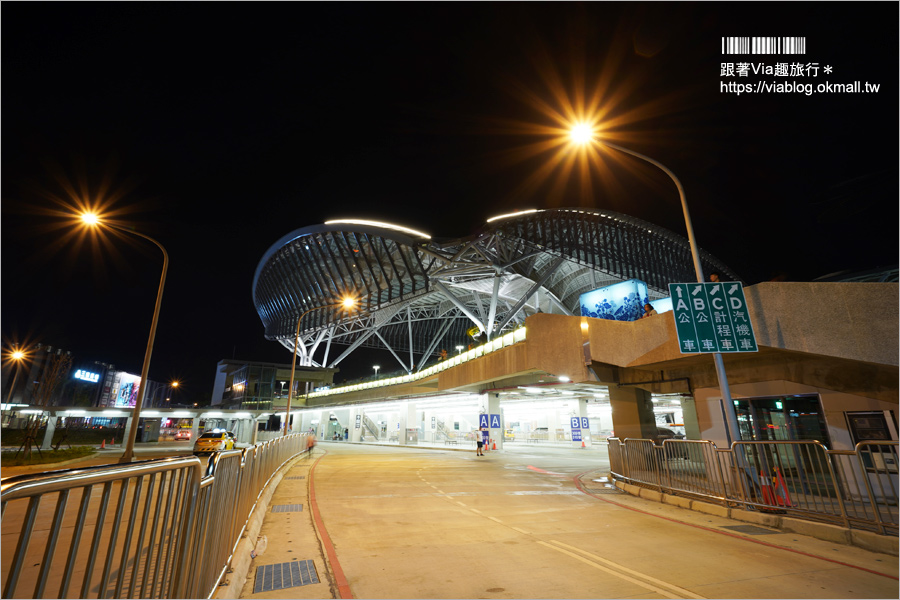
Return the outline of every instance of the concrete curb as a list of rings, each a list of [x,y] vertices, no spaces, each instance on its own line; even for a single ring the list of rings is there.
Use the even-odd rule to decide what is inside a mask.
[[[777,515],[744,510],[663,493],[615,480],[615,486],[633,496],[725,518],[756,524],[812,537],[829,542],[855,546],[874,552],[896,556],[900,555],[897,537],[887,536],[868,531],[850,529],[835,525]]]
[[[253,509],[249,518],[247,526],[236,547],[230,566],[225,576],[225,586],[220,583],[212,597],[216,599],[239,599],[253,563],[251,552],[255,547],[270,502],[285,473],[291,469],[298,461],[308,457],[308,450],[299,454],[284,464],[272,478]]]

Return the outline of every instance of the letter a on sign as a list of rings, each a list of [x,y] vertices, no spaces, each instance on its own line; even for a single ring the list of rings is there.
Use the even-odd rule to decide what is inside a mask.
[[[479,417],[479,428],[488,428],[489,426],[488,419],[488,415],[486,414],[480,414]]]
[[[501,427],[500,420],[500,415],[498,414],[491,414],[490,417],[490,427],[493,428],[499,428]]]

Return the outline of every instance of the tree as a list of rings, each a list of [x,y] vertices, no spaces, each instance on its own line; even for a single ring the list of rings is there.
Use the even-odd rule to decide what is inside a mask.
[[[54,354],[48,354],[43,368],[32,392],[32,405],[39,406],[49,406],[55,392],[63,380],[67,377],[72,365],[72,359],[69,353],[58,352]],[[40,444],[37,440],[37,433],[43,420],[36,415],[32,415],[25,429],[25,435],[19,451],[24,450],[25,459],[30,458],[32,445],[37,448],[40,455]]]

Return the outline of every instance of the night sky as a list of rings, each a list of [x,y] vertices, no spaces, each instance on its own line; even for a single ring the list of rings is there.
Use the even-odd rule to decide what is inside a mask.
[[[550,143],[568,118],[602,115],[602,136],[665,163],[684,183],[699,245],[728,264],[748,285],[769,280],[807,281],[835,272],[898,264],[898,3],[440,3],[2,3],[2,333],[4,345],[41,343],[140,374],[162,262],[159,249],[134,237],[111,237],[103,245],[78,237],[62,216],[68,205],[103,202],[115,220],[157,239],[169,252],[170,264],[150,374],[151,380],[183,380],[183,401],[208,402],[218,360],[228,358],[289,362],[289,352],[265,338],[251,299],[252,276],[262,255],[276,240],[295,229],[342,217],[383,219],[445,237],[470,236],[490,217],[516,209],[584,206],[627,213],[685,235],[677,193],[668,178],[653,167],[604,149],[600,161],[552,162],[561,148]],[[806,36],[806,55],[722,55],[722,36]],[[723,93],[722,83],[764,83],[879,83],[878,93]],[[721,76],[721,64],[818,63],[818,77]],[[371,373],[372,355],[360,354],[343,361],[338,380]]]

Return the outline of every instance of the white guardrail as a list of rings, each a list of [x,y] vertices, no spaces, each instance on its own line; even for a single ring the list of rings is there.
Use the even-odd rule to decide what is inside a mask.
[[[850,528],[865,529],[888,535],[898,535],[898,441],[878,441],[860,442],[853,451],[828,450],[819,441],[735,441],[729,449],[718,449],[711,441],[665,440],[660,446],[647,439],[625,439],[609,438],[610,469],[614,478],[660,491],[696,497],[721,504],[833,523]]]
[[[120,465],[108,465],[12,477],[1,482],[3,548],[2,559],[2,598],[210,598],[228,567],[254,507],[273,475],[290,459],[308,450],[308,435],[293,434],[258,444],[251,448],[214,453],[205,474],[200,460],[196,456],[152,460]]]

